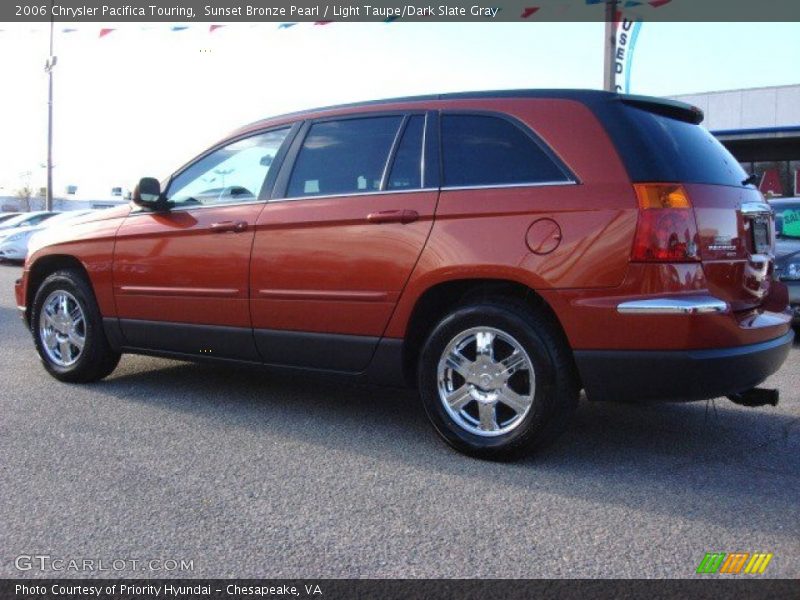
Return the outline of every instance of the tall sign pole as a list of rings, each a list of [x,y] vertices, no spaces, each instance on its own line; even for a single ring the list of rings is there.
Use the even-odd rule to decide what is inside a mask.
[[[53,126],[53,69],[56,63],[56,58],[54,55],[54,31],[53,0],[51,0],[49,50],[49,54],[45,68],[48,75],[48,126],[47,149],[47,174],[45,210],[49,211],[53,211],[53,180],[52,173],[53,169],[52,158]]]
[[[618,0],[605,0],[605,36],[604,59],[604,90],[612,92],[616,92],[616,72],[615,68],[616,58],[616,20]]]

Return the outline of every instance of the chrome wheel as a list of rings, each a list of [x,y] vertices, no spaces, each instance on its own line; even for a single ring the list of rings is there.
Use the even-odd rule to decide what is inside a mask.
[[[82,307],[71,293],[63,290],[56,290],[49,294],[43,303],[39,321],[39,335],[42,346],[49,360],[59,367],[68,367],[76,363],[80,357],[84,348],[86,340],[86,321]]]
[[[447,413],[464,430],[477,435],[489,437],[505,434],[519,426],[531,409],[535,392],[535,376],[532,361],[520,343],[506,332],[490,327],[477,327],[461,332],[451,340],[444,350],[438,364],[437,378],[439,397]]]

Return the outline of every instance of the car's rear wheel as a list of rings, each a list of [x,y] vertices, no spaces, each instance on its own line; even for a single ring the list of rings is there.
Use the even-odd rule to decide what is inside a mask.
[[[102,318],[93,293],[88,283],[78,270],[68,269],[56,272],[47,277],[38,288],[33,303],[30,323],[37,351],[47,371],[58,380],[69,382],[89,382],[101,379],[111,373],[119,362],[120,354],[114,351],[109,344],[102,326]]]
[[[459,308],[445,318],[434,328],[421,353],[418,373],[420,390],[426,412],[437,431],[449,444],[458,450],[477,457],[493,459],[513,458],[546,445],[564,429],[577,404],[578,386],[571,354],[556,325],[544,315],[513,299],[504,299],[477,303]]]

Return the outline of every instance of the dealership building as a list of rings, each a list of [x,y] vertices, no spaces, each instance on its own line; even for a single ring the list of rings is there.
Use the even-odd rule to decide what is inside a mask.
[[[748,173],[757,175],[760,189],[766,196],[800,196],[800,84],[793,85],[722,91],[675,96],[673,98],[699,107],[705,114],[704,125],[727,147],[740,162]]]

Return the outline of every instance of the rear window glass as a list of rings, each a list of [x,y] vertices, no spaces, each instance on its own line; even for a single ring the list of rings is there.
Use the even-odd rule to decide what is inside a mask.
[[[444,186],[453,187],[484,186],[568,181],[566,174],[549,154],[526,132],[510,121],[496,117],[480,115],[443,115],[441,122]]]
[[[722,185],[741,186],[747,175],[738,162],[722,144],[704,127],[631,107],[625,111],[635,122],[635,126],[642,143],[647,149],[648,156],[641,156],[635,149],[629,148],[627,154],[624,141],[620,150],[627,163],[643,163],[647,165],[647,179],[653,180]],[[629,166],[635,180],[638,169]]]

